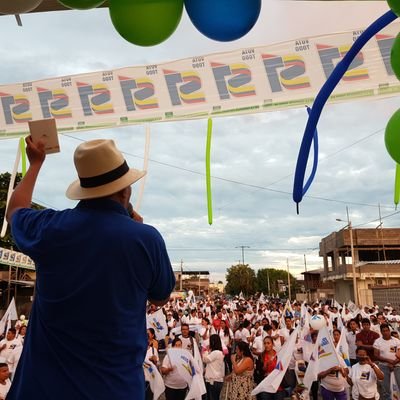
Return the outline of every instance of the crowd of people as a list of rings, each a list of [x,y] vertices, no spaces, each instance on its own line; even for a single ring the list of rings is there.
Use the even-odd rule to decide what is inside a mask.
[[[227,399],[232,400],[281,400],[285,398],[300,399],[331,399],[346,400],[352,398],[356,400],[375,399],[390,400],[394,398],[390,378],[393,372],[396,381],[400,383],[400,341],[399,337],[400,317],[390,304],[382,308],[375,304],[361,308],[342,306],[336,302],[308,304],[298,302],[286,303],[277,299],[255,298],[246,299],[237,297],[229,299],[222,296],[195,300],[193,295],[190,299],[171,300],[161,308],[149,304],[147,314],[151,315],[162,310],[168,334],[161,339],[157,337],[154,327],[148,327],[148,345],[146,360],[154,365],[162,376],[165,386],[164,395],[166,400],[184,400],[190,388],[176,366],[171,361],[167,351],[171,348],[186,349],[199,363],[195,368],[203,374],[206,391],[202,398],[209,400]],[[307,325],[309,340],[301,334],[302,330],[296,328],[304,322],[304,309],[310,318],[314,315],[322,315],[332,335],[332,343],[338,348],[343,334],[348,347],[348,366],[345,361],[326,370],[319,370],[317,378],[308,389],[304,386],[303,379],[312,353],[309,346],[317,341],[318,331]],[[13,327],[8,327],[0,344],[0,400],[5,399],[21,354],[29,321],[22,315]],[[262,392],[253,397],[252,392],[255,387],[278,368],[280,352],[287,350],[285,346],[292,334],[297,335],[296,344],[292,352],[290,362],[275,392]],[[147,400],[155,398],[148,383],[146,393]],[[338,357],[343,354],[338,349]]]
[[[344,400],[352,398],[356,400],[373,399],[391,400],[393,392],[390,379],[393,371],[396,381],[400,384],[400,344],[399,335],[400,317],[390,304],[380,308],[376,303],[360,309],[353,304],[342,306],[336,302],[319,303],[304,305],[309,317],[318,314],[324,317],[339,357],[344,355],[338,351],[340,339],[343,334],[348,347],[348,359],[326,370],[319,370],[317,378],[308,389],[304,386],[303,380],[312,352],[307,339],[314,345],[319,332],[310,326],[306,327],[308,334],[308,339],[300,334],[296,327],[302,324],[302,304],[298,302],[286,303],[276,299],[254,297],[246,300],[238,297],[229,300],[225,297],[207,298],[195,301],[191,297],[187,300],[172,300],[162,308],[168,333],[163,340],[157,340],[154,328],[148,328],[148,347],[147,356],[158,368],[164,379],[166,400],[184,400],[189,388],[176,367],[169,362],[168,349],[174,347],[186,349],[196,358],[200,354],[206,389],[205,399],[212,400],[223,398],[231,400],[281,400],[285,398],[315,400],[319,398]],[[259,393],[253,397],[252,390],[279,366],[279,355],[292,333],[298,336],[288,367],[276,391]],[[149,306],[148,315],[157,312],[157,307]],[[152,399],[152,393],[148,384],[146,398]]]

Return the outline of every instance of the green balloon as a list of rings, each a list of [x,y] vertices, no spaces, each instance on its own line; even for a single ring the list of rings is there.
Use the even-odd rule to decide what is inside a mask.
[[[152,46],[160,43],[167,39],[176,29],[181,19],[183,10],[183,0],[110,0],[110,14],[112,22],[115,28],[121,36],[131,43],[142,46]]]
[[[390,119],[386,127],[385,136],[385,142],[386,148],[389,154],[396,163],[400,164],[400,108],[393,115]]]
[[[391,53],[391,65],[394,72],[397,78],[400,80],[400,34],[398,34],[392,46]]]
[[[74,9],[85,10],[95,8],[104,3],[106,1],[104,0],[58,0],[60,4],[61,4],[68,8]]]
[[[397,15],[400,16],[400,4],[399,0],[387,0],[387,2],[392,11]]]

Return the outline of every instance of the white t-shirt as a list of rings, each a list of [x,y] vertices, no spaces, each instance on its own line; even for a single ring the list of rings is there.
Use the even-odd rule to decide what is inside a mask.
[[[396,338],[392,337],[388,340],[386,340],[381,337],[381,338],[376,339],[376,340],[373,345],[373,347],[379,350],[381,358],[382,357],[391,360],[396,360],[396,354],[397,350],[400,346],[400,340]]]
[[[257,353],[261,353],[264,351],[263,338],[261,334],[260,336],[256,336],[253,342],[252,349],[253,350]]]
[[[16,370],[18,363],[22,353],[23,347],[24,346],[17,346],[10,354],[7,360],[7,362],[9,369],[10,373],[13,374]]]
[[[174,366],[173,370],[168,373],[169,374],[164,375],[164,380],[165,386],[166,386],[173,389],[183,389],[187,387],[187,383],[186,382],[178,372],[177,368],[175,367]],[[167,368],[172,368],[168,354],[167,354],[164,359],[162,363],[162,367]]]
[[[223,382],[225,374],[224,355],[220,350],[215,350],[210,353],[204,355],[202,360],[206,363],[205,374],[205,379],[209,381],[214,381]]]
[[[4,400],[11,386],[11,381],[8,379],[7,378],[4,385],[0,383],[0,400]]]
[[[247,342],[245,343],[249,343],[248,339],[251,335],[248,329],[247,328],[243,328],[241,332],[241,337],[242,341]]]
[[[379,395],[377,389],[377,378],[375,373],[369,364],[361,365],[358,363],[353,365],[350,372],[350,377],[353,383],[352,393],[353,399],[358,399],[359,394],[366,398],[372,398],[379,399]]]
[[[17,347],[22,345],[20,340],[16,338],[12,339],[14,340],[10,340],[4,339],[0,341],[0,347],[2,347],[5,343],[6,345],[6,347],[1,351],[0,352],[0,357],[2,357],[6,359],[6,361],[9,357],[12,351]]]
[[[321,386],[330,391],[335,392],[341,392],[345,390],[346,384],[346,380],[340,371],[333,371],[324,378],[321,379]]]
[[[349,331],[351,332],[346,332],[346,340],[348,344],[349,350],[349,358],[352,359],[356,359],[356,347],[357,349],[356,342],[356,336],[358,332],[358,331],[352,332],[354,331]]]

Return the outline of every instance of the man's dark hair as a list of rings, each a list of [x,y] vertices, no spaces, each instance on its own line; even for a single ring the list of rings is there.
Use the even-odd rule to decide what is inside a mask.
[[[371,323],[369,319],[367,318],[363,318],[361,321],[362,324],[366,323],[364,324],[369,324],[370,326]]]
[[[189,330],[189,324],[185,323],[181,324],[181,330],[183,327],[187,327]]]
[[[10,332],[14,334],[16,334],[16,329],[15,328],[12,328],[8,329],[8,332]]]
[[[380,326],[380,330],[382,333],[383,329],[387,329],[386,328],[390,330],[390,328],[388,324],[384,323],[385,324],[381,324]]]

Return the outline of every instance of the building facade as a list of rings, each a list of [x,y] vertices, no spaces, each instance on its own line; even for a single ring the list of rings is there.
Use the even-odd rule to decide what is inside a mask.
[[[327,283],[332,283],[334,291],[334,298],[341,303],[346,303],[350,300],[360,305],[372,305],[374,298],[374,290],[383,288],[389,291],[400,285],[400,229],[395,228],[377,229],[351,229],[347,228],[329,235],[321,240],[319,254],[323,259],[323,267],[322,282]],[[353,277],[355,275],[356,289],[356,299],[354,294]],[[351,258],[353,249],[354,259]]]

